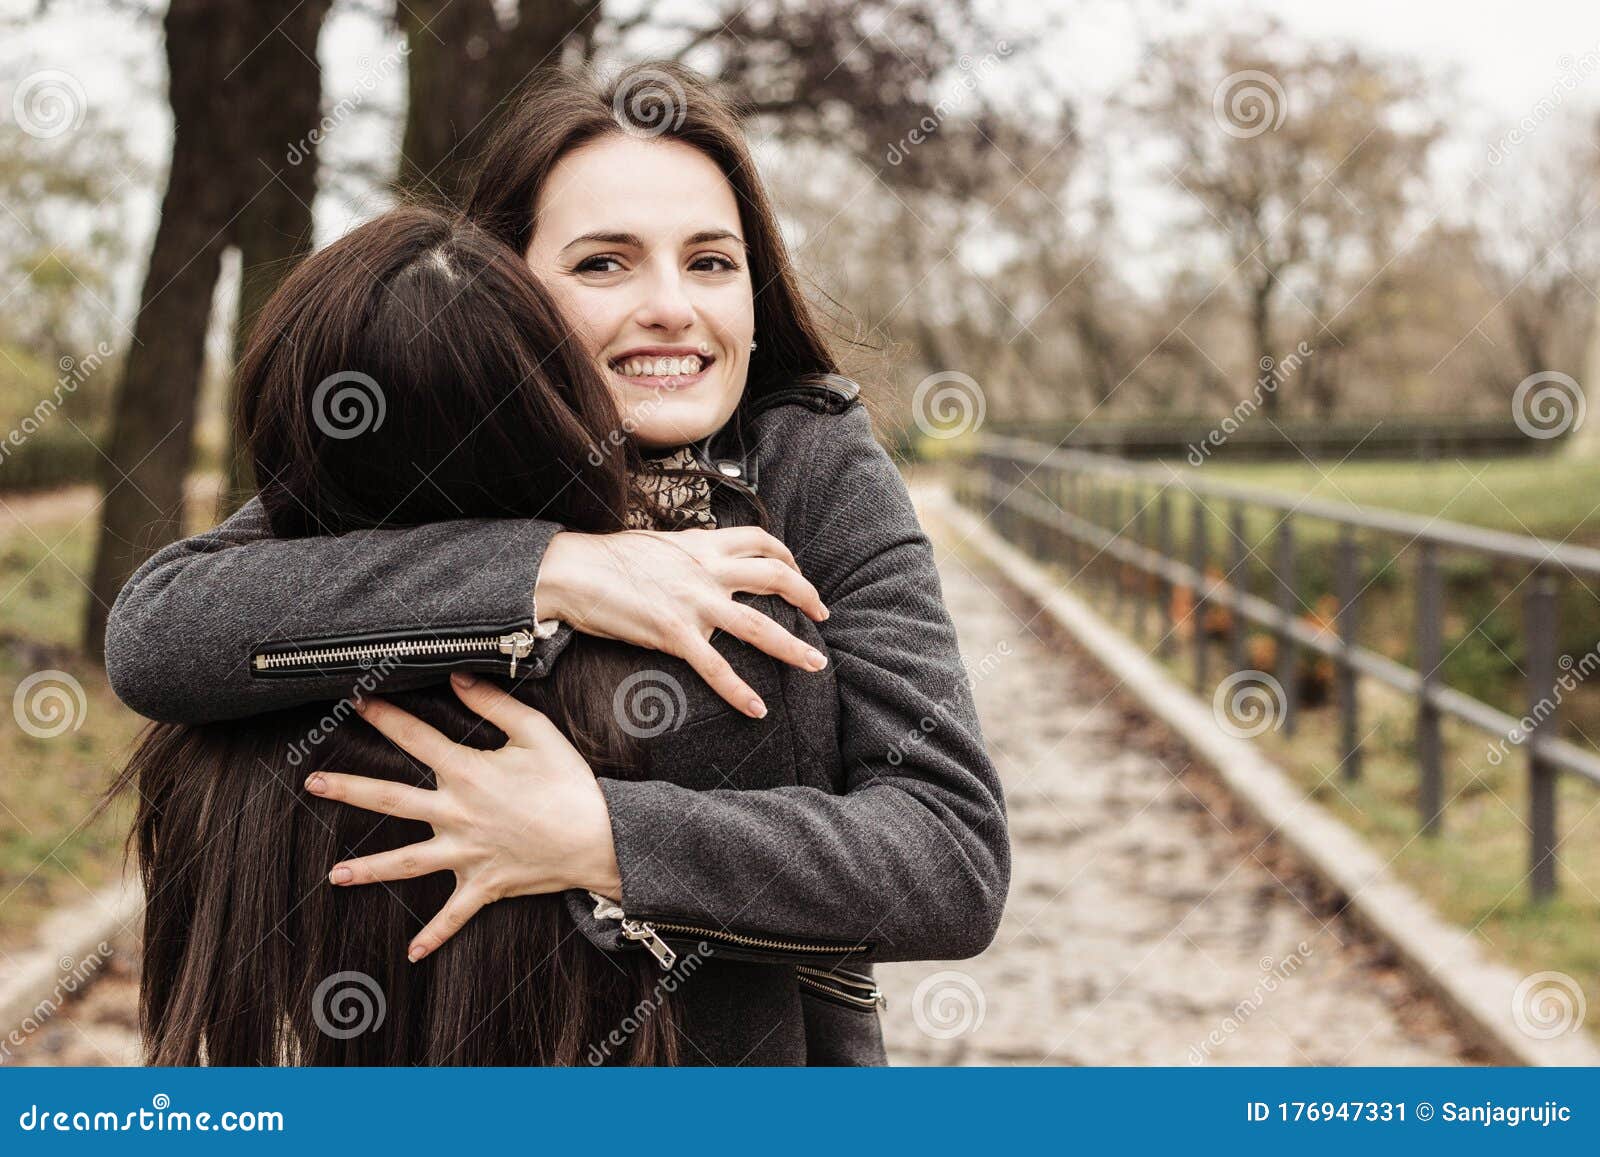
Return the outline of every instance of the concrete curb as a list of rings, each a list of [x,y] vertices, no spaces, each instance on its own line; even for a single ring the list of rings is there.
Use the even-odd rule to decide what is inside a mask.
[[[1394,949],[1407,968],[1456,1014],[1463,1028],[1501,1063],[1540,1066],[1600,1066],[1600,1047],[1580,1029],[1548,1040],[1530,1036],[1513,1019],[1514,995],[1525,977],[1486,957],[1470,933],[1441,919],[1423,899],[1391,874],[1380,857],[1358,836],[1305,795],[1279,767],[1248,742],[1219,730],[1210,708],[1023,553],[1011,546],[941,488],[917,487],[917,506],[993,560],[1008,579],[1081,643],[1097,661],[1132,692],[1152,714],[1181,737],[1264,826],[1347,899],[1346,911]]]
[[[125,879],[98,892],[79,906],[51,913],[38,928],[35,946],[12,956],[12,964],[0,978],[0,1034],[34,1030],[26,1022],[49,1019],[68,995],[86,988],[102,968],[109,953],[103,949],[131,928],[137,931],[142,907],[142,893],[136,882]],[[8,1038],[0,1035],[0,1045]]]

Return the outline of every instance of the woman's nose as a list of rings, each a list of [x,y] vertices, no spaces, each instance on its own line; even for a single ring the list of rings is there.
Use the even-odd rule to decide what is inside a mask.
[[[651,279],[639,309],[638,321],[646,327],[671,331],[687,328],[693,324],[697,312],[680,277],[673,271],[668,271]]]

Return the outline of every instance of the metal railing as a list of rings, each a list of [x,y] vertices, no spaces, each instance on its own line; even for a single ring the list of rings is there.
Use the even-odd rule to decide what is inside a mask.
[[[1302,649],[1324,656],[1334,664],[1343,777],[1360,778],[1362,746],[1357,681],[1364,676],[1413,698],[1421,832],[1436,835],[1445,806],[1442,722],[1449,717],[1527,749],[1529,878],[1535,900],[1556,893],[1557,776],[1567,772],[1600,787],[1600,754],[1556,735],[1558,578],[1600,578],[1600,551],[1439,520],[1221,483],[1169,465],[1144,464],[1012,438],[985,435],[955,468],[957,498],[990,518],[1005,536],[1036,555],[1108,578],[1092,560],[1112,558],[1148,579],[1156,594],[1134,604],[1135,631],[1142,634],[1149,605],[1160,605],[1165,620],[1159,652],[1169,658],[1180,621],[1190,620],[1193,682],[1203,692],[1208,682],[1209,643],[1201,616],[1210,607],[1227,607],[1235,617],[1227,634],[1230,661],[1236,671],[1246,670],[1244,622],[1262,626],[1276,639],[1274,678],[1282,690],[1282,729],[1291,736],[1298,711],[1296,665]],[[1445,601],[1440,555],[1461,552],[1526,568],[1523,628],[1529,714],[1519,719],[1443,682],[1442,675]],[[1415,548],[1414,615],[1416,668],[1408,667],[1360,643],[1363,538],[1404,539],[1401,549]],[[1333,585],[1338,608],[1329,631],[1296,615],[1297,523],[1312,519],[1335,527]],[[1274,514],[1271,599],[1250,592],[1245,514],[1254,507]],[[1230,542],[1227,578],[1209,574],[1211,506],[1226,510]],[[1176,556],[1173,540],[1174,494],[1190,508],[1188,560]],[[1183,616],[1175,613],[1173,594],[1180,587],[1193,593]],[[1130,595],[1124,582],[1111,583],[1117,611]]]

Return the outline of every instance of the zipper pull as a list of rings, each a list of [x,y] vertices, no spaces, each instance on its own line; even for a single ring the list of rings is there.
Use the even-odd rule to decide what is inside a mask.
[[[627,917],[619,903],[590,889],[588,893],[596,902],[593,916],[597,919],[615,919],[620,921],[622,934],[629,939],[642,942],[664,969],[670,969],[677,960],[677,954],[660,936],[651,924]]]
[[[670,969],[676,961],[678,955],[659,935],[653,926],[635,919],[623,918],[621,922],[621,929],[624,936],[632,940],[641,941],[656,959],[663,969]]]
[[[536,641],[535,635],[526,630],[519,630],[500,637],[499,648],[501,653],[510,655],[511,659],[509,673],[509,677],[515,677],[519,660],[526,658],[532,651]]]

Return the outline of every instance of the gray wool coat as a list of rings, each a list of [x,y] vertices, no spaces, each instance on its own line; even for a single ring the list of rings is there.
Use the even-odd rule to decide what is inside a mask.
[[[746,599],[830,656],[823,672],[798,671],[720,632],[713,643],[769,705],[761,721],[734,712],[677,658],[648,652],[652,679],[683,691],[666,730],[645,740],[649,779],[599,779],[609,809],[622,884],[620,904],[572,891],[567,906],[580,931],[608,952],[653,951],[662,965],[663,990],[681,993],[685,1060],[707,1064],[884,1064],[873,962],[970,958],[992,942],[1009,884],[1010,852],[1000,784],[982,737],[931,551],[899,473],[876,439],[851,383],[832,378],[764,398],[703,449],[738,480],[712,496],[719,526],[751,521],[737,488],[753,484],[769,511],[769,529],[786,543],[832,613],[819,625],[772,596]],[[339,649],[399,639],[468,639],[534,627],[532,593],[545,546],[560,527],[546,521],[478,519],[299,540],[274,539],[255,500],[217,528],[161,550],[135,574],[117,600],[106,633],[107,672],[114,690],[131,708],[153,719],[191,723],[238,717],[349,693],[356,671]],[[382,691],[438,682],[452,665],[507,674],[508,655],[412,660],[385,673]],[[543,676],[573,634],[564,625],[518,660],[520,675]],[[322,650],[309,661],[264,669],[259,654]]]

